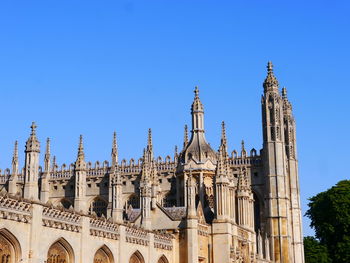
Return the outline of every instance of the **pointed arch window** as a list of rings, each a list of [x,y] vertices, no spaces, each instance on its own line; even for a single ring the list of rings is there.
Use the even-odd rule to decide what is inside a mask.
[[[1,229],[0,232],[0,263],[18,263],[21,257],[21,249],[19,243],[15,237],[8,231],[5,229]]]
[[[52,244],[48,251],[46,263],[56,263],[58,262],[61,263],[73,263],[74,261],[73,250],[69,243],[63,239],[61,239]]]
[[[105,217],[107,217],[107,206],[108,206],[107,202],[102,199],[103,198],[97,197],[91,202],[89,210],[90,215],[91,214],[95,213],[98,217],[101,217],[102,215]]]
[[[94,263],[114,263],[114,261],[112,253],[109,249],[108,247],[104,246],[102,247],[96,251],[94,258]]]

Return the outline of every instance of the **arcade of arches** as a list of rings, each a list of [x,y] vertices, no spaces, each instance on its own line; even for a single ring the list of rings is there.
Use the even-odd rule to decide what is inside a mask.
[[[21,255],[21,250],[18,242],[14,236],[11,233],[4,229],[0,229],[0,263],[16,263],[20,261]],[[74,253],[72,248],[67,241],[62,238],[55,242],[49,247],[47,255],[46,263],[74,263]],[[93,261],[93,263],[115,263],[112,253],[105,245],[96,251]],[[140,252],[136,251],[129,259],[129,263],[145,263],[144,259]],[[167,263],[169,262],[163,254],[156,263]]]

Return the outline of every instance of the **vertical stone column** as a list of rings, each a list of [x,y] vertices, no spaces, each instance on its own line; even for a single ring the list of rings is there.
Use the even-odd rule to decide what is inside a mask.
[[[29,251],[28,259],[29,263],[42,263],[42,259],[39,257],[42,256],[38,254],[39,248],[42,244],[41,243],[41,237],[40,233],[43,233],[42,224],[42,217],[43,207],[40,205],[36,204],[32,204],[31,215],[32,215],[32,219],[30,232]]]
[[[195,192],[196,182],[191,173],[187,181],[187,207],[186,230],[187,252],[187,263],[198,263],[198,219],[196,210],[195,199]]]

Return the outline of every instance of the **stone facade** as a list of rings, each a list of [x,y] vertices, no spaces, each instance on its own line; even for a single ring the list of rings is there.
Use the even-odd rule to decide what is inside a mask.
[[[153,152],[152,133],[149,129],[147,144],[140,159],[127,161],[118,159],[117,136],[113,136],[111,160],[93,164],[85,161],[83,139],[80,135],[77,159],[73,164],[57,166],[56,158],[51,156],[49,139],[47,139],[43,168],[39,166],[40,144],[36,136],[36,126],[33,122],[30,136],[26,143],[24,168],[20,170],[18,160],[18,147],[16,141],[11,169],[6,169],[0,177],[0,263],[30,262],[35,263],[92,263],[183,263],[282,262],[304,263],[303,251],[295,125],[291,104],[288,100],[286,89],[280,94],[278,82],[269,63],[262,101],[263,148],[259,151],[245,149],[244,142],[239,153],[235,150],[228,154],[225,124],[222,123],[221,143],[218,151],[212,149],[205,137],[204,110],[197,87],[191,110],[192,118],[191,139],[185,126],[183,149],[179,153],[176,148],[173,157],[155,158]]]

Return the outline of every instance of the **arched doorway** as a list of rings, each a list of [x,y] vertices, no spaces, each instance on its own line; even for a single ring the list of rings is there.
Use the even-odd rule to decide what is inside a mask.
[[[62,238],[61,238],[50,246],[47,256],[47,263],[73,263],[74,261],[73,250],[72,248],[67,241]]]
[[[136,251],[130,258],[129,263],[144,263],[144,261],[143,257],[139,251]]]
[[[104,246],[102,247],[96,251],[94,258],[94,263],[114,263],[114,261],[112,253],[108,248],[109,247]]]
[[[0,232],[0,263],[18,263],[21,257],[21,249],[18,241],[9,231],[5,229],[1,229]]]
[[[168,263],[168,262],[167,258],[163,255],[158,261],[157,263]]]

